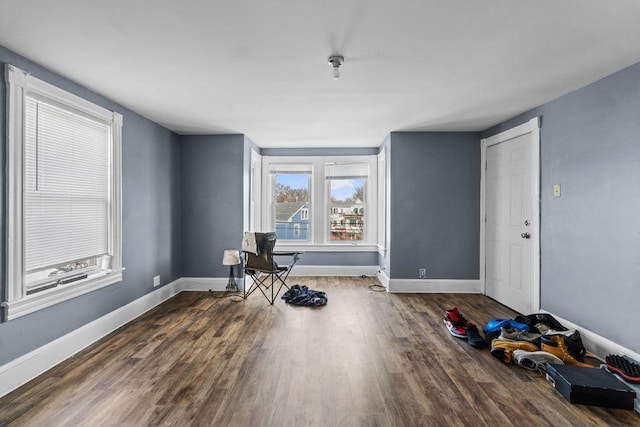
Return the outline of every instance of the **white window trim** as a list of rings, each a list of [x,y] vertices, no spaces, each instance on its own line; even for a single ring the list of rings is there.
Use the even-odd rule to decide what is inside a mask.
[[[122,279],[122,195],[121,132],[123,121],[122,115],[108,110],[36,78],[14,66],[7,63],[5,69],[7,108],[7,152],[6,272],[4,290],[4,301],[0,304],[4,309],[4,320],[10,320],[123,280]],[[112,155],[113,169],[111,187],[112,249],[112,261],[111,270],[92,275],[86,279],[33,294],[27,296],[24,281],[23,257],[24,255],[23,238],[24,124],[23,116],[25,97],[29,94],[37,95],[62,104],[99,119],[112,123]]]
[[[384,148],[377,156],[377,213],[378,217],[377,230],[377,244],[378,252],[384,257],[386,253],[385,245],[386,223],[386,193],[385,184],[386,162],[386,156]]]
[[[249,231],[261,230],[261,213],[262,175],[262,156],[252,147],[251,154],[250,186],[249,217]]]
[[[305,242],[301,241],[284,241],[278,240],[277,246],[285,247],[289,250],[302,250],[312,252],[345,252],[378,251],[377,233],[378,229],[377,221],[378,217],[377,212],[378,207],[377,196],[377,167],[378,163],[376,154],[363,156],[262,156],[262,187],[263,191],[262,206],[263,227],[271,227],[274,221],[270,207],[273,199],[271,165],[296,164],[302,164],[311,165],[311,195],[309,216],[309,240]],[[328,237],[329,229],[328,213],[329,209],[329,200],[328,196],[329,184],[325,175],[325,164],[338,162],[361,162],[369,164],[369,173],[366,191],[368,217],[367,221],[368,225],[365,229],[365,240],[356,242],[352,241],[330,241]]]

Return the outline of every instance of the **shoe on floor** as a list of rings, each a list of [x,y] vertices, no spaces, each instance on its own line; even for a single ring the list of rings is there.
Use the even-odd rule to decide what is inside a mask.
[[[584,362],[584,358],[587,354],[587,351],[582,341],[579,331],[573,329],[562,331],[550,330],[543,334],[543,339],[550,339],[554,336],[558,338],[555,341],[559,343],[561,342],[571,356],[579,362]],[[553,345],[555,344],[547,342],[549,344]],[[558,357],[562,358],[559,354]]]
[[[545,363],[547,362],[551,364],[564,364],[562,360],[550,353],[543,351],[538,351],[514,350],[512,355],[516,364],[524,368],[531,370],[537,370],[546,374],[546,367]]]
[[[498,339],[501,333],[501,328],[509,328],[524,331],[529,331],[529,327],[525,324],[519,323],[513,320],[509,319],[491,319],[483,328],[483,332],[485,337],[485,341],[489,347],[494,339]]]
[[[499,339],[503,340],[520,341],[525,341],[530,342],[540,347],[541,334],[533,333],[519,330],[514,328],[508,327],[501,327],[501,331]]]
[[[465,327],[468,321],[464,317],[459,311],[457,307],[455,307],[450,310],[446,310],[444,316],[444,323],[451,334],[456,337],[461,338],[467,338],[467,331]]]
[[[615,373],[622,377],[625,381],[633,383],[640,383],[640,364],[635,363],[623,356],[615,355],[607,355],[605,360],[606,360],[607,369],[611,372]]]
[[[528,332],[529,330],[529,326],[525,324],[519,323],[511,319],[492,319],[484,326],[483,331],[485,335],[497,332],[500,333],[502,327],[506,328],[510,328]]]
[[[509,364],[513,362],[513,351],[518,350],[525,350],[531,352],[538,351],[539,349],[536,345],[525,341],[510,341],[495,339],[491,343],[491,355],[495,358]]]
[[[553,335],[551,336],[543,335],[541,342],[541,349],[556,356],[560,359],[567,365],[579,366],[593,368],[594,366],[578,361],[571,353],[565,342],[565,335]]]
[[[479,333],[478,329],[476,325],[468,321],[468,325],[466,327],[467,337],[468,343],[472,346],[476,348],[483,348],[485,345],[485,341]]]

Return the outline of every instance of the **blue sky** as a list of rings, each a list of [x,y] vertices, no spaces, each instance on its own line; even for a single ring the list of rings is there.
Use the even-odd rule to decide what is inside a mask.
[[[276,174],[277,183],[279,183],[290,187],[293,189],[308,189],[309,185],[309,174]]]
[[[340,179],[331,181],[331,197],[337,200],[344,200],[353,195],[355,191],[356,187],[364,187],[364,179],[360,178],[353,179]]]

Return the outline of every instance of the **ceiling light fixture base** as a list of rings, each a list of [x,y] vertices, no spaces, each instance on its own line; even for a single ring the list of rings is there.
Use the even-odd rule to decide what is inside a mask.
[[[344,62],[344,57],[340,55],[333,55],[328,58],[328,62],[333,68],[332,75],[333,79],[337,80],[340,76],[340,72],[339,68]]]

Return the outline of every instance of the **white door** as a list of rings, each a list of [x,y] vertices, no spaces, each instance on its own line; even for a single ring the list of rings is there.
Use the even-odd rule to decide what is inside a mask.
[[[532,137],[531,132],[486,147],[486,174],[485,205],[486,220],[485,229],[485,261],[486,295],[523,314],[530,314],[534,308],[532,285],[534,274],[534,239],[536,239],[534,224],[538,220],[534,216],[534,189],[532,181]]]

